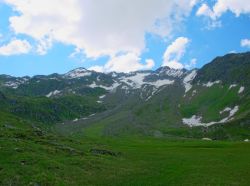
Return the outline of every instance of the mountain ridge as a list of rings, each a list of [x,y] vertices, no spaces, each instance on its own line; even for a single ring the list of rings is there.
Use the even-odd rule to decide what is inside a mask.
[[[114,72],[106,73],[91,71],[81,67],[70,71],[64,74],[53,74],[46,76],[36,75],[38,76],[20,78],[4,75],[0,75],[0,90],[9,102],[7,108],[3,107],[6,111],[18,116],[35,121],[45,123],[57,124],[57,128],[70,131],[88,126],[92,127],[100,122],[103,128],[100,132],[109,135],[138,132],[142,134],[151,135],[157,133],[163,136],[169,134],[169,131],[178,129],[189,131],[189,128],[196,127],[224,126],[224,125],[241,119],[248,115],[250,110],[249,85],[250,53],[249,53],[231,54],[216,58],[210,63],[199,69],[188,70],[184,69],[172,69],[168,67],[161,67],[153,71],[138,71],[127,73],[118,73]],[[102,115],[106,115],[104,119]]]

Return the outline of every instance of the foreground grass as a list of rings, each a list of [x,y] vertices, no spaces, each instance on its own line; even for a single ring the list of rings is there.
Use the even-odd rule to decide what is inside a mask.
[[[128,137],[106,138],[99,135],[99,127],[86,131],[88,135],[74,134],[74,136],[65,137],[38,127],[17,118],[2,114],[0,114],[0,185],[96,185],[158,185],[250,185],[250,143],[238,142],[189,140],[167,139],[158,139],[142,137]]]
[[[64,137],[49,133],[44,133],[37,129],[22,129],[4,125],[1,125],[0,146],[0,185],[250,185],[250,144],[241,142],[197,141],[191,140],[187,141],[144,138],[105,138],[97,137],[93,138],[87,137]],[[90,152],[92,148],[102,150],[106,150],[115,154],[94,154]]]

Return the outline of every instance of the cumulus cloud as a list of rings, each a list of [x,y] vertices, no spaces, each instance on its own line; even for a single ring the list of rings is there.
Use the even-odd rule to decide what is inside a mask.
[[[139,70],[145,70],[153,68],[155,64],[153,60],[151,59],[147,59],[143,65],[141,62],[141,58],[137,55],[134,53],[129,53],[117,56],[116,56],[112,58],[103,66],[94,66],[88,69],[91,70],[92,70],[100,72],[113,72],[111,71],[120,72],[124,72],[126,73]]]
[[[9,18],[10,26],[16,34],[25,34],[33,38],[38,42],[37,51],[40,54],[45,54],[47,50],[51,47],[54,42],[60,42],[65,44],[72,45],[80,49],[90,58],[97,58],[103,55],[115,56],[121,52],[132,53],[139,56],[145,48],[145,33],[152,33],[164,38],[168,37],[172,33],[174,26],[181,22],[185,17],[189,15],[193,7],[197,1],[195,0],[138,0],[134,1],[130,0],[107,0],[103,1],[95,0],[45,0],[41,1],[33,0],[3,0],[19,13]]]
[[[179,37],[170,45],[169,45],[164,54],[163,58],[163,62],[162,66],[167,66],[171,68],[178,69],[184,68],[183,64],[180,61],[184,54],[185,54],[186,48],[188,44],[190,41],[188,38],[184,37]]]
[[[218,21],[216,15],[214,13],[206,3],[203,3],[196,13],[197,16],[204,16],[209,19],[206,19],[207,23],[207,25],[206,29],[210,29],[209,30],[216,28],[221,27],[221,21]]]
[[[25,40],[23,40],[13,39],[13,40],[8,43],[8,44],[1,46],[0,47],[0,55],[5,56],[15,55],[26,54],[30,52],[32,48],[29,42]]]
[[[242,39],[241,42],[241,47],[246,47],[250,48],[250,39]]]
[[[196,14],[198,15],[196,16],[205,16],[209,17],[214,20],[215,20],[222,16],[222,14],[228,11],[230,11],[236,15],[237,17],[241,15],[239,14],[249,14],[250,12],[250,4],[248,0],[217,0],[214,6],[211,8],[206,4],[205,3],[201,5]]]

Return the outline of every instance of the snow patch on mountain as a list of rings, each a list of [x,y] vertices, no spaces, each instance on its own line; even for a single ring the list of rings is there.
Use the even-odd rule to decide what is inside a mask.
[[[202,123],[202,118],[203,117],[194,115],[190,118],[184,118],[183,117],[182,122],[185,124],[191,127],[199,126],[203,126],[207,127],[212,125],[221,123],[225,123],[232,120],[234,115],[238,112],[239,108],[239,106],[235,106],[234,108],[230,108],[228,107],[226,108],[222,111],[220,111],[221,114],[225,112],[229,112],[229,116],[221,120],[216,122],[214,121],[207,123]]]
[[[3,85],[3,86],[11,88],[16,89],[21,85],[25,83],[30,79],[27,78],[20,78],[22,79],[18,79],[11,81],[5,82]]]
[[[230,107],[226,107],[224,110],[220,111],[220,114],[222,114],[226,112],[228,112],[232,110]]]
[[[229,90],[235,87],[237,87],[237,84],[232,84],[231,86],[230,84]]]
[[[97,79],[98,82],[101,81],[100,76],[98,76]]]
[[[128,90],[129,88],[129,87],[125,85],[120,88],[123,90]]]
[[[83,68],[80,68],[73,70],[69,72],[66,74],[64,75],[68,78],[73,78],[71,79],[75,78],[79,78],[82,77],[91,76],[92,74],[92,72],[87,70]]]
[[[196,95],[197,94],[197,90],[193,90],[192,95],[192,97]]]
[[[103,99],[107,96],[105,95],[101,95],[103,96],[99,96],[99,100],[96,102],[100,104],[103,103]]]
[[[118,74],[114,72],[113,71],[111,76],[114,78],[118,76]]]
[[[194,70],[184,78],[183,83],[185,87],[185,93],[187,93],[190,89],[191,91],[192,86],[191,82],[193,81],[197,74],[197,72],[198,71]]]
[[[151,82],[145,81],[145,77],[149,76],[152,73],[137,73],[131,76],[126,77],[126,76],[120,78],[119,80],[124,83],[128,85],[133,89],[137,89],[142,88],[143,85],[149,85],[153,86],[157,88],[159,88],[163,86],[173,84],[174,82],[174,80],[162,79],[157,80],[153,82]]]
[[[174,78],[178,77],[181,77],[183,75],[184,71],[181,69],[174,69],[167,67],[162,67],[159,73],[161,75],[166,75],[172,77],[176,77]]]
[[[79,119],[77,118],[72,121],[75,122],[79,121]]]
[[[20,84],[17,82],[8,82],[4,83],[4,86],[11,88],[16,89],[18,88]]]
[[[238,112],[239,108],[239,106],[235,106],[234,108],[227,108],[223,109],[227,111],[225,112],[229,112],[229,116],[221,120],[220,123],[224,123],[229,121],[233,119],[232,117]]]
[[[53,91],[46,95],[46,97],[49,97],[47,98],[54,96],[55,96],[61,93],[62,92],[58,90],[54,90],[56,91]]]
[[[203,86],[208,87],[212,87],[213,85],[221,83],[221,81],[219,80],[213,82],[209,82],[205,84],[203,84]]]
[[[183,118],[182,121],[183,123],[191,127],[196,126],[201,126],[205,125],[201,122],[202,118],[203,117],[199,116],[194,115],[190,118]]]
[[[176,81],[172,80],[164,79],[166,80],[158,80],[154,82],[146,82],[145,84],[151,85],[157,87],[155,88],[159,88],[166,85],[170,85],[174,83]]]
[[[143,84],[145,84],[144,80],[146,76],[150,75],[150,73],[137,73],[131,76],[124,76],[119,79],[121,82],[125,83],[134,89],[138,89],[142,87]]]
[[[245,87],[240,87],[239,91],[238,92],[240,95],[245,89]]]
[[[99,99],[103,99],[107,96],[105,95],[101,95],[103,96],[99,96]]]
[[[159,90],[154,87],[152,92],[150,96],[149,95],[145,101],[147,101],[151,99],[158,91]]]
[[[120,84],[121,83],[115,82],[110,86],[109,87],[107,86],[101,85],[97,85],[96,82],[94,82],[88,86],[91,88],[102,88],[108,91],[112,91],[110,92],[114,91],[115,91],[115,90]]]

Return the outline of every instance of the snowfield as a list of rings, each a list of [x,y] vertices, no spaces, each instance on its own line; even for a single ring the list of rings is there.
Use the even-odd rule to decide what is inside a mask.
[[[109,86],[97,85],[96,82],[94,82],[88,86],[91,88],[102,88],[108,91],[112,91],[110,92],[114,91],[115,91],[115,90],[120,84],[118,82],[114,82],[111,86],[107,87]]]
[[[192,86],[191,82],[193,81],[197,74],[197,72],[198,71],[194,70],[184,78],[183,83],[185,87],[185,93],[187,93],[190,89],[191,91]]]
[[[225,118],[221,120],[216,122],[217,121],[208,122],[210,123],[202,123],[202,116],[198,116],[194,115],[190,118],[184,118],[183,117],[182,122],[185,124],[191,127],[199,126],[203,126],[207,127],[212,125],[221,123],[225,123],[233,119],[233,116],[238,112],[239,108],[239,106],[235,106],[234,108],[230,108],[228,107],[226,108],[222,111],[220,111],[220,114],[223,114],[225,112],[229,112],[229,113],[228,117]]]
[[[127,77],[124,77],[120,78],[120,81],[128,85],[133,89],[138,89],[142,88],[143,85],[151,85],[157,87],[155,88],[159,88],[166,85],[170,85],[174,83],[174,80],[162,79],[164,80],[158,80],[154,82],[147,82],[143,79],[148,76],[152,74],[150,73],[136,73],[135,75]]]
[[[68,78],[73,78],[71,79],[75,78],[79,78],[89,76],[93,75],[91,74],[93,73],[83,68],[77,68],[79,69],[74,69],[76,70],[71,71],[64,75]]]
[[[142,87],[142,85],[146,84],[145,83],[144,80],[146,76],[150,75],[150,73],[135,73],[137,74],[127,77],[125,76],[119,79],[122,82],[128,85],[134,89],[138,89]]]
[[[208,87],[212,87],[213,85],[221,83],[221,81],[219,80],[213,82],[209,82],[205,84],[203,84],[203,86]]]

